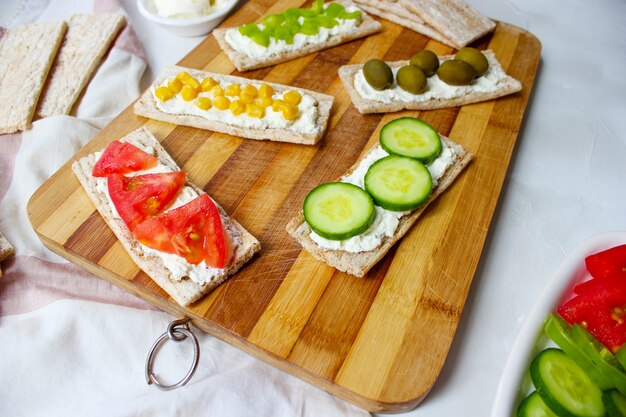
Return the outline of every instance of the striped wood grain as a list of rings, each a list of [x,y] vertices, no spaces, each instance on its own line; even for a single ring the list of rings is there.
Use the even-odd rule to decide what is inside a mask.
[[[312,146],[253,141],[135,117],[130,106],[74,157],[73,161],[146,124],[195,183],[199,185],[260,240],[264,249],[242,271],[188,309],[177,305],[133,263],[88,200],[72,173],[69,161],[34,194],[28,205],[29,218],[42,241],[52,250],[176,316],[190,316],[196,326],[260,358],[371,411],[403,411],[415,407],[432,387],[449,350],[495,209],[539,63],[540,44],[533,35],[509,25],[499,24],[494,34],[477,42],[476,47],[493,49],[508,73],[523,82],[523,92],[503,99],[457,108],[425,112],[408,111],[382,115],[361,115],[353,107],[336,74],[340,65],[363,62],[376,56],[389,60],[405,59],[417,50],[428,48],[441,55],[453,52],[451,48],[383,20],[384,32],[276,66],[239,74],[210,36],[178,64],[306,88],[334,95],[335,100],[327,133],[319,144]],[[315,185],[341,176],[367,148],[376,143],[381,127],[388,121],[404,115],[419,116],[475,154],[475,160],[442,197],[431,205],[418,223],[363,280],[339,272],[313,259],[288,237],[284,226],[299,209],[305,196]],[[252,0],[244,5],[222,25],[226,27],[257,20],[261,15],[300,5],[302,0],[276,2]]]

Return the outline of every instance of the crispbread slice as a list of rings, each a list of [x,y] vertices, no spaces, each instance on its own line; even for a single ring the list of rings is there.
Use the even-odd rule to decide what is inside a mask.
[[[54,115],[67,115],[98,66],[104,55],[124,24],[125,20],[123,15],[111,13],[103,14],[73,14],[68,20],[68,29],[63,43],[55,60],[36,111],[37,117],[46,117]]]
[[[266,140],[306,144],[314,144],[321,139],[327,126],[334,97],[309,90],[271,83],[266,83],[273,87],[276,92],[284,92],[288,90],[293,90],[313,96],[318,102],[318,117],[316,125],[320,127],[316,133],[308,134],[282,129],[257,129],[235,126],[219,121],[211,121],[199,116],[191,115],[179,115],[167,113],[159,110],[150,88],[146,90],[134,106],[135,114],[169,123],[199,128],[257,140]],[[165,69],[156,79],[152,86],[160,85],[164,80],[174,77],[181,71],[186,71],[191,75],[199,79],[211,77],[220,82],[235,83],[250,83],[251,80],[236,76],[219,74],[182,67],[174,66]]]
[[[399,0],[408,10],[419,16],[430,26],[439,32],[447,39],[451,41],[450,45],[458,49],[467,45],[477,39],[494,30],[496,26],[494,22],[482,14],[464,0]]]
[[[399,111],[404,109],[415,110],[428,110],[459,106],[490,100],[518,92],[522,87],[521,83],[513,77],[506,75],[499,84],[497,90],[488,93],[482,92],[473,92],[457,98],[449,99],[433,99],[421,102],[396,101],[391,103],[386,103],[379,101],[368,99],[361,96],[354,86],[354,80],[355,76],[362,68],[364,64],[356,64],[343,66],[339,68],[339,75],[346,90],[350,96],[353,104],[362,114],[373,113],[382,113]],[[482,52],[488,59],[490,67],[495,68],[502,68],[494,53],[490,49]],[[387,62],[393,68],[401,67],[408,64],[408,61]],[[449,59],[453,56],[444,56],[439,59]]]
[[[355,0],[361,8],[371,14],[385,19],[445,44],[449,45],[453,42],[448,39],[435,29],[429,25],[417,15],[407,11],[406,7],[402,6],[398,1],[376,0]]]
[[[365,13],[362,13],[362,19],[360,23],[353,32],[332,36],[325,42],[314,44],[309,44],[299,49],[282,54],[275,55],[264,58],[254,58],[233,49],[226,40],[226,31],[234,28],[214,29],[213,34],[224,52],[239,71],[246,71],[274,65],[345,43],[380,31],[382,27],[380,23],[373,19]],[[346,6],[352,3],[344,1],[340,1]]]
[[[50,22],[48,23],[37,23],[19,26],[11,29],[0,39],[0,99],[0,133],[11,133],[30,128],[33,116],[48,73],[67,27],[66,22]]]
[[[471,160],[472,155],[466,152],[462,146],[445,137],[441,136],[448,146],[452,147],[458,156],[454,164],[447,169],[444,175],[440,178],[427,203],[409,214],[401,218],[398,226],[392,237],[384,237],[380,246],[370,251],[354,253],[340,250],[328,250],[320,248],[310,237],[311,229],[305,221],[302,211],[288,223],[286,230],[298,243],[314,257],[341,271],[351,274],[358,277],[363,277],[379,260],[383,258],[392,246],[406,234],[411,227],[418,219],[430,203],[445,191]],[[351,168],[350,172],[356,168],[362,159],[366,157],[367,153]]]
[[[222,216],[224,227],[239,241],[232,258],[230,266],[225,269],[222,275],[214,277],[212,281],[202,285],[197,283],[186,277],[179,281],[174,278],[172,274],[165,266],[161,258],[144,252],[141,245],[134,237],[121,219],[115,216],[109,202],[106,193],[98,192],[96,180],[92,175],[92,171],[97,159],[97,154],[91,154],[73,163],[72,168],[79,181],[102,216],[136,264],[178,303],[184,306],[191,304],[209,292],[239,270],[260,248],[260,242],[237,222],[228,216],[220,206],[216,204]],[[130,133],[121,140],[146,148],[151,146],[155,151],[155,155],[161,163],[168,166],[176,171],[180,169],[156,139],[146,128],[142,127]],[[199,193],[204,193],[200,188],[188,183]]]

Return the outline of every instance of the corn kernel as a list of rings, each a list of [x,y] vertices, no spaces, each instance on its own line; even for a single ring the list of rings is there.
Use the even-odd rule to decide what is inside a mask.
[[[237,116],[243,113],[246,109],[246,104],[242,102],[239,100],[235,100],[230,103],[229,108],[233,115]]]
[[[190,101],[196,98],[198,94],[198,91],[192,87],[188,85],[185,85],[181,90],[180,94],[185,101]]]
[[[177,74],[176,77],[178,79],[182,82],[186,84],[189,79],[192,78],[190,74],[188,72],[184,71]]]
[[[222,95],[221,95],[214,98],[213,104],[216,108],[220,110],[224,110],[228,109],[231,103],[230,104],[230,99]]]
[[[168,88],[174,92],[176,94],[180,92],[183,86],[183,83],[177,78],[172,78],[168,83]]]
[[[218,83],[212,78],[208,77],[203,80],[201,85],[202,87],[202,91],[205,92],[209,91]]]
[[[247,104],[246,107],[246,113],[249,117],[258,118],[263,118],[265,114],[265,112],[264,108],[255,104]]]
[[[244,87],[242,91],[242,94],[246,94],[254,98],[255,97],[258,95],[258,91],[256,87],[250,84]]]
[[[272,104],[272,110],[276,112],[282,111],[283,107],[285,106],[285,102],[283,100],[277,99],[279,100],[274,100]]]
[[[195,102],[196,106],[201,109],[203,110],[207,110],[211,108],[212,107],[211,100],[207,97],[198,97]]]
[[[192,77],[189,78],[189,79],[183,82],[184,84],[189,86],[200,92],[202,88],[201,87],[201,83],[196,79]]]
[[[272,105],[273,104],[273,100],[271,98],[267,97],[262,97],[254,99],[254,104],[264,109]]]
[[[254,101],[254,96],[252,96],[246,93],[241,93],[239,99],[246,104],[252,104]]]
[[[262,84],[259,90],[259,97],[266,98],[271,98],[275,93],[274,89],[269,85],[264,83],[265,84]]]
[[[241,89],[239,85],[237,84],[231,84],[224,90],[224,94],[227,96],[239,96]]]
[[[156,88],[155,94],[157,98],[164,102],[169,100],[174,97],[175,94],[170,88],[163,86]]]
[[[211,95],[212,93],[213,97],[222,96],[224,95],[224,92],[221,86],[219,85],[215,85],[211,90]]]
[[[295,120],[298,116],[298,107],[290,104],[285,104],[282,110],[282,114],[285,119],[288,120]]]
[[[284,102],[291,105],[296,106],[300,103],[302,98],[301,94],[296,91],[289,91],[283,95]]]

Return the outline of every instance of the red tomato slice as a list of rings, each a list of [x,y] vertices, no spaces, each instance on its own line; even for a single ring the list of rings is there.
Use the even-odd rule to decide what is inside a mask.
[[[146,220],[137,226],[134,231],[135,237],[143,244],[156,250],[177,255],[182,257],[192,264],[199,264],[204,260],[208,266],[219,268],[224,268],[226,261],[226,243],[220,215],[218,209],[208,195],[204,194],[182,206]]]
[[[585,291],[559,306],[557,312],[570,324],[578,323],[583,326],[610,349],[614,351],[626,342],[626,280],[620,279],[602,280],[594,279],[586,283]]]
[[[151,168],[157,165],[158,161],[157,158],[151,155],[131,144],[126,142],[114,141],[106,147],[101,156],[94,166],[92,173],[93,177],[104,177],[111,174],[125,174]]]
[[[141,222],[162,212],[167,205],[174,199],[186,181],[186,174],[182,172],[171,172],[167,173],[147,174],[128,177],[121,174],[115,174],[107,176],[109,195],[119,215],[131,231]]]
[[[594,278],[604,279],[614,276],[619,276],[626,279],[626,244],[594,254],[585,259],[586,268]]]

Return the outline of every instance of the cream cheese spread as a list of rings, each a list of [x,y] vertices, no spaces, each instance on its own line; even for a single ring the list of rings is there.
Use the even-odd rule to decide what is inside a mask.
[[[332,250],[341,250],[352,253],[370,251],[380,246],[384,237],[392,237],[402,217],[411,212],[393,212],[375,205],[375,220],[365,232],[345,240],[338,241],[326,239],[311,231],[310,238],[322,248]],[[349,182],[364,189],[364,178],[370,166],[376,161],[390,155],[379,146],[370,151],[353,172],[341,178],[341,182]],[[430,173],[435,187],[440,179],[457,158],[455,150],[442,141],[442,153],[436,160],[426,166]]]
[[[163,261],[165,267],[175,279],[179,281],[186,277],[199,284],[203,284],[211,282],[226,275],[226,269],[215,268],[207,265],[204,261],[198,264],[191,264],[186,259],[175,254],[171,254],[155,250],[139,243],[138,247],[142,250],[145,255],[157,257]],[[179,193],[176,198],[164,211],[165,212],[172,210],[185,204],[200,196],[191,186],[184,186]],[[95,177],[96,183],[96,190],[100,193],[106,195],[110,207],[113,215],[117,219],[122,220],[110,198],[108,190],[107,177]],[[233,236],[225,226],[226,222],[224,216],[222,216],[222,223],[228,250],[227,259],[231,258],[235,249],[238,245],[238,236]],[[173,168],[159,162],[159,165],[149,169],[126,174],[126,176],[133,176],[147,174],[173,172]],[[132,144],[152,155],[155,156],[155,149],[148,147],[144,147],[136,143]],[[95,154],[96,160],[100,159],[101,151]]]
[[[419,94],[413,94],[406,91],[399,87],[395,81],[397,72],[400,67],[392,67],[392,71],[394,75],[394,82],[391,88],[384,90],[376,90],[368,84],[361,69],[355,74],[354,81],[354,87],[361,97],[367,99],[381,102],[386,104],[398,101],[419,103],[434,99],[440,99],[447,100],[462,97],[471,93],[490,93],[498,90],[502,81],[506,76],[506,74],[497,60],[492,53],[484,53],[489,61],[489,68],[485,74],[472,82],[471,84],[463,86],[453,86],[445,83],[435,74],[427,79],[427,90]]]
[[[252,58],[265,58],[298,50],[308,45],[323,43],[329,40],[330,37],[352,32],[361,23],[361,17],[354,19],[336,19],[339,24],[332,28],[328,28],[320,27],[317,35],[306,35],[301,33],[295,34],[292,44],[288,44],[283,40],[278,40],[271,37],[269,46],[265,47],[256,43],[250,38],[241,34],[236,27],[226,31],[225,38],[229,45],[235,50]],[[346,12],[353,12],[361,9],[352,5],[345,8]],[[301,16],[298,21],[302,24],[304,20]],[[265,28],[262,24],[258,24],[259,29]]]
[[[261,118],[250,117],[244,113],[236,116],[229,110],[220,110],[213,106],[207,110],[201,109],[195,105],[194,100],[185,101],[179,93],[167,101],[160,100],[155,93],[157,88],[161,86],[167,86],[167,80],[160,85],[151,87],[151,93],[159,110],[169,114],[198,116],[210,121],[215,121],[225,123],[237,127],[263,130],[268,129],[282,129],[305,134],[318,134],[320,127],[317,121],[319,115],[318,102],[313,96],[300,92],[302,97],[301,101],[298,105],[299,116],[294,120],[286,120],[282,115],[281,111],[274,111],[271,106],[265,109],[265,116]],[[197,97],[206,97],[214,100],[211,92],[200,92]],[[273,100],[282,99],[283,93],[276,93],[272,96]],[[250,83],[259,89],[261,84]]]
[[[158,15],[169,18],[182,19],[192,19],[207,15],[215,11],[223,8],[228,4],[228,0],[153,0],[154,7]]]

